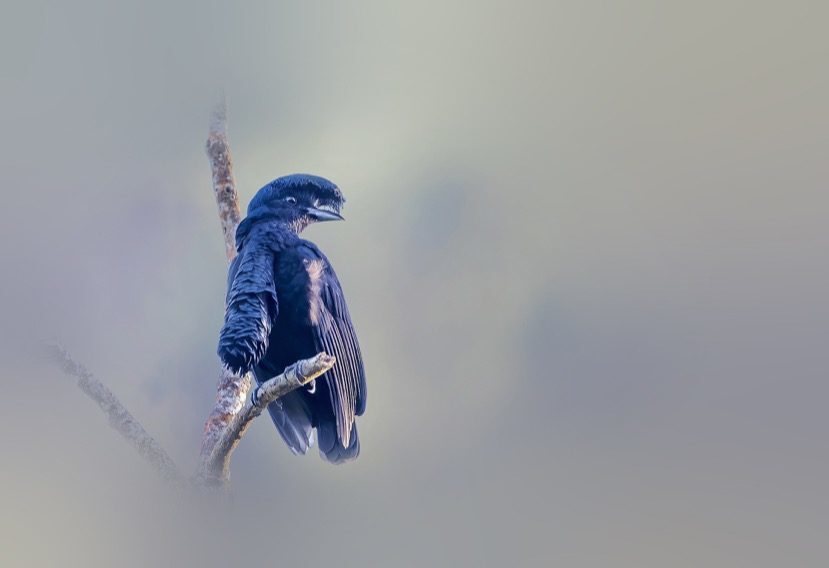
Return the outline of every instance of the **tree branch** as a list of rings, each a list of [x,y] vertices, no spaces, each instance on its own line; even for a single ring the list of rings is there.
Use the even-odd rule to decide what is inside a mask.
[[[231,263],[237,254],[235,235],[240,219],[239,199],[232,171],[232,158],[227,137],[227,115],[225,103],[223,99],[212,111],[206,149],[212,172],[213,190],[217,205],[219,217],[224,237],[227,262]],[[203,462],[209,460],[216,442],[234,415],[242,409],[252,383],[250,375],[238,376],[223,368],[218,382],[215,405],[205,423],[200,453]]]
[[[110,425],[122,435],[139,453],[146,460],[155,467],[163,478],[172,482],[181,482],[181,476],[174,462],[155,440],[120,402],[110,390],[102,383],[93,377],[91,373],[81,364],[74,361],[65,349],[55,344],[47,345],[48,356],[68,375],[76,377],[78,387],[101,408],[106,415]]]
[[[229,465],[232,454],[253,419],[257,417],[267,405],[285,394],[310,382],[333,367],[336,358],[322,352],[309,359],[300,360],[287,368],[282,374],[269,380],[255,389],[252,400],[248,400],[248,393],[252,383],[250,373],[239,377],[223,367],[218,385],[215,405],[205,424],[201,448],[201,467],[194,480],[198,485],[225,486],[229,479]],[[111,425],[167,480],[179,484],[182,478],[174,462],[106,386],[99,381],[82,365],[74,361],[66,350],[56,345],[49,345],[49,356],[67,374],[78,378],[77,384],[86,395],[98,404],[107,416]],[[212,171],[213,188],[225,242],[227,262],[232,262],[236,255],[235,235],[240,219],[238,197],[232,172],[232,160],[226,134],[226,106],[222,101],[213,111],[206,148]]]
[[[227,138],[227,115],[225,103],[223,99],[214,109],[211,116],[208,138],[206,144],[206,152],[211,165],[213,188],[224,238],[228,264],[233,261],[237,253],[235,241],[236,230],[241,219],[239,201],[233,171],[232,158]]]
[[[246,401],[242,409],[234,414],[228,425],[222,432],[209,457],[203,461],[199,475],[203,483],[223,485],[229,481],[230,461],[233,452],[254,418],[258,417],[269,404],[285,394],[310,382],[332,368],[336,361],[334,357],[322,352],[311,358],[302,360],[291,365],[281,374],[267,381],[255,389],[251,398]]]

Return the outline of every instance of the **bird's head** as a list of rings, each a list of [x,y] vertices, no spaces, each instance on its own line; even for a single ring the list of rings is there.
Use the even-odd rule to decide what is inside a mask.
[[[306,174],[293,174],[278,178],[261,188],[250,202],[247,213],[248,217],[261,214],[271,215],[293,227],[298,233],[313,222],[343,220],[340,211],[345,201],[341,191],[335,184],[324,178]]]

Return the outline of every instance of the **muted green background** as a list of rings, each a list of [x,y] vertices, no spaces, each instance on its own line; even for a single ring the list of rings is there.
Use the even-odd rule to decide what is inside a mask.
[[[829,267],[827,4],[820,2],[203,2],[81,2],[5,2],[0,28],[2,213],[0,225],[2,336],[0,562],[5,566],[143,566],[153,562],[193,565],[392,566],[736,567],[826,566],[828,551],[827,359]],[[114,390],[189,472],[195,468],[201,427],[212,401],[218,365],[214,350],[223,312],[225,260],[203,147],[209,110],[225,92],[238,181],[243,202],[274,176],[300,171],[324,175],[339,184],[348,199],[345,222],[308,230],[338,268],[361,341],[369,379],[368,412],[359,422],[363,452],[358,462],[336,469],[313,456],[293,458],[266,420],[256,423],[234,458],[232,511],[194,510],[170,498],[131,449],[107,428],[97,410],[58,372],[30,361],[31,345],[57,338]]]

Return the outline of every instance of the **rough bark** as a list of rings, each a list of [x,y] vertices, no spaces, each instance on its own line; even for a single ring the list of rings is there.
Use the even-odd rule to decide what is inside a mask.
[[[227,136],[226,104],[223,100],[214,109],[211,117],[208,138],[206,144],[206,152],[211,165],[213,189],[216,201],[225,243],[226,255],[228,263],[232,262],[236,255],[235,235],[241,216],[238,195],[233,174],[233,163]]]
[[[200,454],[202,461],[209,459],[214,446],[232,419],[242,408],[248,395],[252,381],[250,374],[240,376],[233,373],[224,367],[220,374],[214,406],[204,425]]]
[[[202,483],[210,485],[226,485],[229,481],[231,456],[253,419],[259,416],[270,403],[289,392],[308,383],[332,368],[336,361],[334,357],[322,352],[309,359],[301,360],[289,366],[282,374],[267,381],[255,389],[250,399],[245,402],[241,410],[234,413],[228,425],[222,431],[209,456],[203,460],[199,476]]]
[[[232,262],[236,255],[235,233],[240,221],[240,206],[233,173],[232,157],[227,137],[227,120],[226,105],[223,101],[214,108],[211,118],[206,150],[212,173],[213,190],[217,205],[219,217],[224,237],[227,262]],[[233,416],[241,410],[247,397],[251,384],[251,375],[238,376],[223,368],[219,378],[215,403],[213,409],[205,422],[200,453],[202,461],[208,460],[221,433],[228,425]]]

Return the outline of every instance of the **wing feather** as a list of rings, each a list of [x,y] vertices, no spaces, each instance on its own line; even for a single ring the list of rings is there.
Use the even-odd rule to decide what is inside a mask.
[[[349,445],[355,417],[362,414],[365,408],[365,375],[361,353],[342,289],[336,274],[325,256],[311,243],[306,243],[303,247],[302,253],[307,265],[321,261],[323,265],[316,264],[309,272],[309,303],[318,311],[311,318],[315,347],[336,357],[337,361],[334,367],[323,376],[329,388],[329,394],[336,419],[338,437],[346,449]]]

